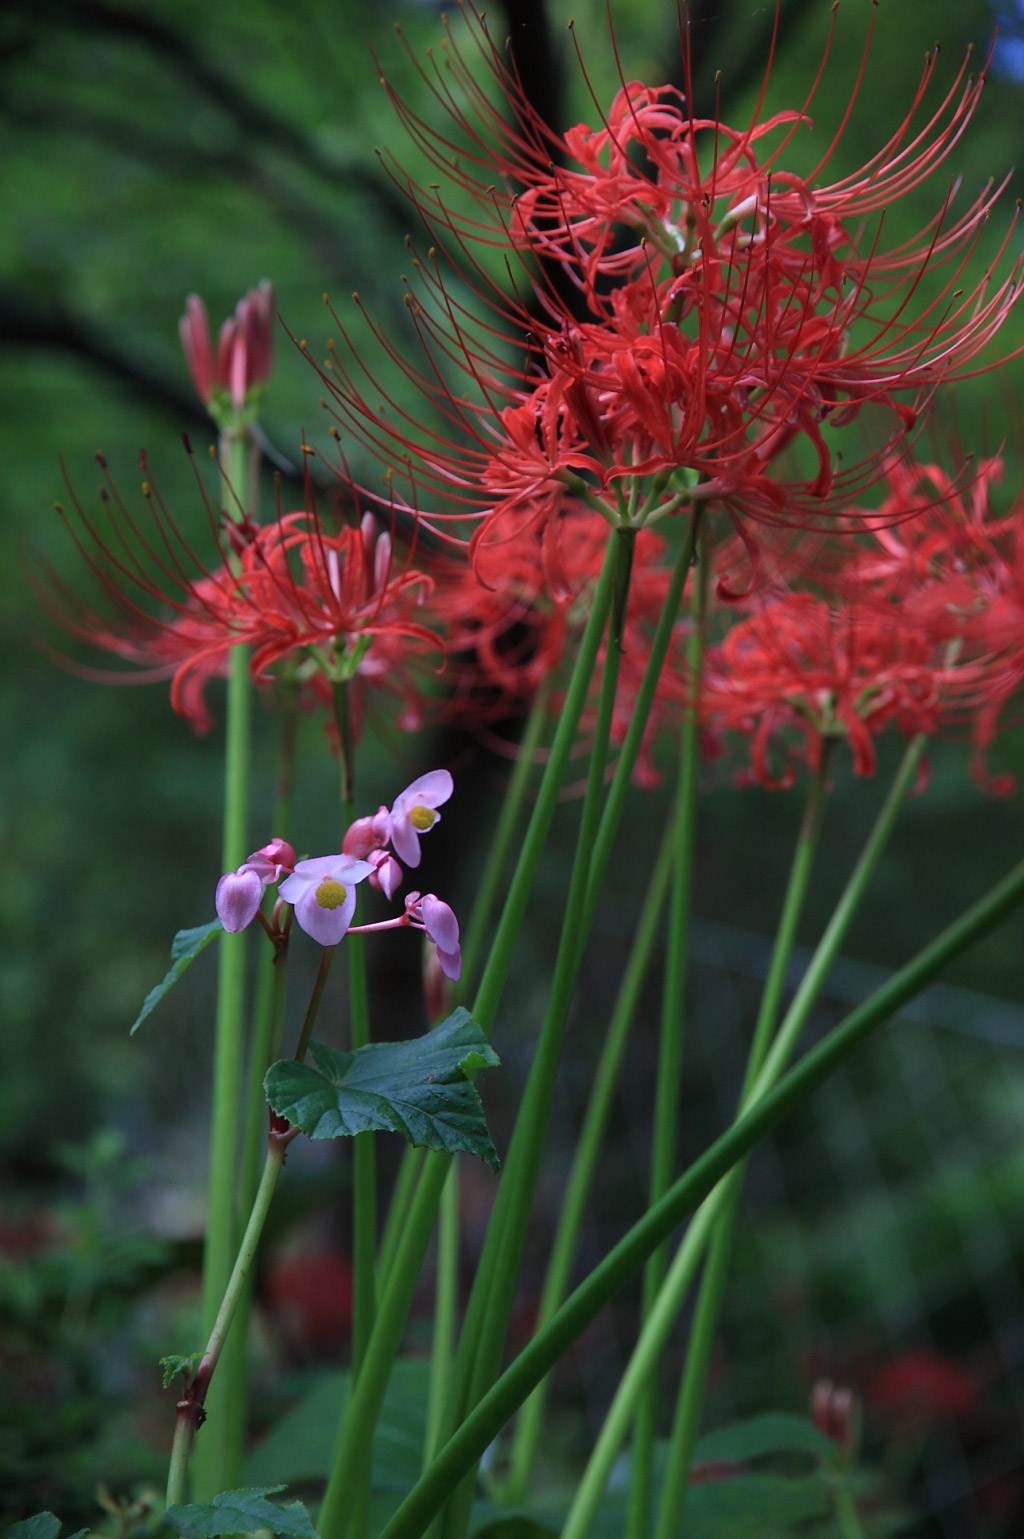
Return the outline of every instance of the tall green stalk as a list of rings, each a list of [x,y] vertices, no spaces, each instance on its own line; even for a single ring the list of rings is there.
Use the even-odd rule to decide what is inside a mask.
[[[706,552],[691,583],[690,624],[687,646],[687,686],[690,698],[682,726],[674,819],[675,839],[658,1053],[650,1173],[650,1202],[658,1200],[669,1187],[675,1168],[686,1015],[686,986],[699,768],[699,696],[703,669],[707,559]],[[658,1377],[656,1371],[637,1409],[634,1434],[627,1539],[646,1539],[649,1525],[650,1498],[658,1413]],[[644,1273],[642,1316],[645,1320],[653,1307],[665,1270],[665,1251],[660,1249],[651,1256]]]
[[[805,1100],[870,1034],[928,986],[952,960],[999,924],[1024,898],[1024,865],[1023,861],[849,1015],[731,1125],[620,1240],[516,1358],[451,1437],[380,1534],[380,1539],[419,1539],[457,1485],[556,1362],[643,1265],[650,1253],[701,1204],[726,1174],[760,1142],[790,1110]]]
[[[685,1500],[694,1445],[697,1437],[713,1343],[730,1264],[734,1227],[745,1165],[738,1165],[726,1179],[726,1188],[702,1277],[669,1444],[669,1451],[655,1530],[655,1539],[674,1539]],[[832,740],[823,741],[817,768],[813,777],[795,849],[776,939],[751,1044],[740,1105],[742,1111],[766,1056],[777,1019],[784,985],[817,846],[826,799]]]
[[[427,1157],[378,1305],[377,1316],[359,1379],[355,1385],[342,1426],[318,1524],[320,1539],[344,1539],[348,1525],[350,1488],[359,1471],[368,1465],[373,1430],[433,1227],[451,1157],[432,1153]],[[610,541],[579,647],[570,682],[528,826],[472,1012],[484,1029],[490,1028],[513,955],[519,931],[557,804],[613,596],[614,542]]]
[[[565,1297],[582,1221],[604,1135],[629,1034],[666,899],[674,849],[674,833],[670,823],[659,852],[608,1027],[568,1179],[538,1309],[537,1330],[551,1318]],[[543,1381],[527,1401],[518,1420],[503,1499],[506,1505],[524,1501],[529,1493],[534,1461],[542,1430],[548,1380]]]
[[[244,1027],[247,938],[245,933],[221,937],[215,1027],[209,1178],[201,1310],[204,1333],[211,1331],[229,1279],[237,1245],[236,1202],[240,1184],[240,1108],[243,1102]],[[247,648],[232,648],[227,688],[222,870],[235,870],[250,852],[248,829],[252,691]],[[239,1482],[243,1428],[231,1411],[226,1384],[244,1380],[244,1362],[239,1361],[214,1384],[207,1406],[208,1430],[197,1451],[193,1472],[196,1499],[205,1500]],[[228,508],[234,517],[253,512],[254,478],[251,441],[245,431],[222,433],[219,459],[229,487]],[[246,1344],[238,1334],[227,1349],[244,1357]]]
[[[727,1209],[732,1191],[730,1180],[723,1180],[704,1204],[682,1242],[657,1297],[657,1303],[643,1329],[574,1498],[562,1539],[583,1539],[592,1523],[627,1426],[630,1404],[645,1393],[645,1374],[653,1372],[673,1321],[682,1306],[715,1223]],[[745,1100],[750,1106],[775,1086],[784,1070],[881,855],[914,776],[927,741],[920,735],[909,744],[872,830],[793,1001],[760,1070],[753,1077]]]
[[[445,1418],[446,1427],[453,1428],[496,1378],[511,1311],[571,997],[582,952],[580,930],[588,884],[591,849],[599,815],[620,661],[634,540],[631,530],[615,530],[611,539],[614,562],[613,600],[587,785],[548,1006],[519,1110],[468,1304],[453,1370],[453,1383]],[[446,1517],[443,1533],[450,1539],[464,1534],[474,1493],[468,1478]]]

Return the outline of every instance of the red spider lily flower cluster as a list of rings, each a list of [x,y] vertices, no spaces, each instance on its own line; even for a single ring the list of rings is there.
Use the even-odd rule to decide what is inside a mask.
[[[1002,187],[989,187],[958,215],[946,188],[933,218],[916,237],[887,249],[876,214],[932,176],[956,145],[977,103],[983,82],[964,65],[942,100],[929,111],[924,104],[936,63],[932,54],[902,125],[860,172],[827,183],[823,177],[839,136],[806,177],[787,169],[786,150],[810,120],[805,106],[762,118],[764,87],[751,123],[741,128],[693,114],[692,93],[625,82],[597,129],[582,124],[558,137],[539,119],[479,20],[465,14],[494,91],[481,84],[451,37],[446,38],[445,74],[420,71],[447,121],[435,129],[388,88],[405,128],[472,211],[453,212],[442,190],[418,188],[395,163],[392,174],[416,204],[436,240],[427,263],[417,263],[425,298],[406,297],[424,358],[405,372],[436,412],[436,427],[393,399],[378,407],[376,377],[351,344],[323,369],[337,420],[406,482],[408,504],[434,520],[474,517],[474,554],[526,527],[549,527],[583,498],[610,522],[644,523],[703,500],[725,506],[734,518],[800,524],[852,517],[858,495],[895,457],[922,400],[937,384],[981,369],[980,356],[1017,298],[1020,262],[1004,259],[1011,234],[979,272],[971,260]],[[871,402],[885,424],[880,447],[840,471],[832,438]],[[486,271],[489,246],[517,253],[519,287],[535,291],[533,308],[507,297]],[[579,293],[578,315],[561,302],[537,263],[559,263]],[[510,331],[528,337],[529,359],[522,368],[506,363],[499,340]],[[477,291],[471,304],[443,274],[445,257]],[[494,101],[495,93],[512,109],[510,124]],[[393,360],[402,362],[392,341],[378,333]]]
[[[329,703],[332,682],[353,684],[353,711],[358,720],[362,693],[368,688],[397,696],[405,725],[420,723],[419,686],[409,668],[415,656],[430,652],[443,664],[444,646],[418,614],[433,584],[422,570],[395,561],[391,537],[367,514],[358,525],[329,533],[315,510],[282,513],[270,524],[219,522],[208,508],[217,561],[205,565],[179,530],[150,482],[143,483],[150,515],[148,527],[132,515],[101,462],[110,528],[104,533],[73,499],[79,522],[68,525],[107,602],[105,610],[88,606],[50,573],[47,603],[62,625],[90,645],[137,665],[132,675],[88,670],[93,678],[122,681],[171,680],[171,705],[201,734],[213,725],[205,694],[210,679],[227,676],[231,651],[242,644],[250,649],[252,676],[260,685],[283,679],[304,689],[307,701]]]
[[[736,731],[750,738],[752,776],[767,787],[792,784],[798,760],[817,766],[825,741],[840,736],[849,742],[856,772],[871,775],[875,766],[874,739],[890,725],[908,736],[967,725],[973,738],[979,771],[1005,705],[1024,682],[1022,554],[1018,515],[998,515],[991,508],[992,487],[1002,478],[1002,463],[994,458],[977,467],[967,487],[958,487],[935,465],[894,470],[878,513],[882,526],[844,547],[827,588],[820,563],[811,588],[796,586],[756,594],[733,610],[734,622],[709,655],[701,689],[701,717],[713,736]],[[782,769],[772,769],[773,751],[782,755]]]

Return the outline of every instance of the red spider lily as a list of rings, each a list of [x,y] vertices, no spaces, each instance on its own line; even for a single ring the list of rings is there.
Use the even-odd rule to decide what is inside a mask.
[[[934,640],[915,625],[902,623],[898,604],[863,601],[838,607],[809,593],[788,593],[766,601],[731,627],[724,640],[709,653],[702,689],[702,715],[711,732],[737,731],[751,737],[752,776],[768,788],[791,786],[796,775],[791,761],[774,773],[769,754],[773,746],[782,749],[788,760],[803,757],[812,768],[817,767],[825,739],[842,735],[849,741],[857,774],[873,774],[875,765],[874,737],[891,723],[908,735],[937,730],[943,699],[944,670],[938,665]]]
[[[694,116],[686,94],[625,82],[597,130],[582,125],[558,137],[538,118],[478,19],[468,18],[484,69],[513,111],[510,125],[451,38],[446,38],[446,76],[420,71],[448,121],[440,130],[427,124],[387,87],[413,142],[474,205],[470,214],[452,212],[442,190],[418,188],[392,161],[393,176],[417,205],[443,253],[418,266],[425,298],[407,297],[424,362],[406,365],[389,337],[377,336],[437,413],[437,428],[423,425],[422,412],[379,397],[375,375],[350,342],[347,360],[334,354],[324,372],[338,420],[408,483],[408,503],[433,518],[480,517],[473,548],[552,521],[582,496],[612,521],[646,522],[701,499],[723,503],[736,518],[809,523],[825,515],[853,518],[858,494],[894,457],[927,391],[982,366],[976,361],[1016,300],[1020,263],[1001,263],[1009,241],[974,279],[967,271],[1000,189],[989,188],[955,218],[948,189],[933,220],[914,239],[887,250],[863,221],[930,177],[957,143],[977,103],[982,81],[963,69],[930,115],[923,105],[936,62],[932,54],[903,124],[858,174],[821,184],[839,135],[807,178],[785,169],[785,150],[804,125],[821,73],[802,108],[761,119],[767,81],[746,129]],[[477,250],[492,245],[514,252],[520,279],[532,286],[535,257],[556,260],[569,272],[589,313],[579,320],[539,278],[540,319],[497,288]],[[837,474],[832,435],[871,402],[887,422],[882,447]],[[529,337],[530,361],[522,368],[507,364],[498,342],[510,329]],[[469,280],[476,299],[461,300],[442,274],[443,257]]]
[[[982,461],[969,480],[952,481],[937,465],[894,468],[877,514],[881,526],[837,549],[817,548],[814,592],[782,588],[756,601],[709,655],[702,706],[713,731],[736,730],[751,736],[754,776],[766,785],[791,783],[791,765],[776,779],[768,762],[772,743],[817,762],[825,737],[847,736],[858,774],[874,772],[873,738],[892,723],[907,734],[967,725],[974,743],[974,771],[985,781],[984,758],[1009,700],[1024,682],[1024,549],[1019,513],[1000,514],[991,507],[991,491],[1003,476],[1001,460]],[[1007,780],[988,780],[990,790],[1006,790]]]
[[[373,687],[401,695],[406,706],[417,691],[407,672],[409,653],[445,652],[436,634],[415,617],[432,581],[410,565],[395,569],[390,535],[379,534],[373,517],[329,535],[314,511],[286,513],[267,526],[233,525],[222,535],[208,507],[219,561],[212,567],[204,566],[148,484],[144,487],[152,516],[149,529],[132,516],[107,475],[104,500],[111,514],[110,533],[103,536],[75,501],[80,524],[71,533],[108,602],[109,614],[83,603],[51,573],[45,600],[64,628],[99,649],[141,666],[142,672],[128,675],[88,670],[93,678],[141,681],[171,678],[171,705],[201,733],[213,725],[204,694],[209,679],[226,675],[231,649],[242,644],[251,649],[251,671],[256,682],[270,685],[286,663],[291,682],[315,686],[317,680],[351,679],[358,696]]]

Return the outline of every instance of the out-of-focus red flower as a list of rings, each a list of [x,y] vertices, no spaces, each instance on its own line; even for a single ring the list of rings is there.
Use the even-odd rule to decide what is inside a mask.
[[[313,1254],[290,1256],[274,1261],[267,1278],[267,1293],[274,1308],[280,1316],[288,1337],[293,1343],[310,1352],[339,1352],[350,1338],[354,1291],[351,1263],[347,1259],[327,1252]]]
[[[874,1409],[900,1431],[909,1434],[920,1434],[942,1419],[967,1417],[975,1410],[982,1389],[974,1375],[935,1351],[923,1349],[895,1357],[879,1369],[870,1387],[869,1397]]]

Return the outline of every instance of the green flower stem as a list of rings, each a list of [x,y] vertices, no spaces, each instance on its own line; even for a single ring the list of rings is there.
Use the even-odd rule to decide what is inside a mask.
[[[584,936],[589,933],[635,764],[641,747],[656,689],[667,652],[677,623],[686,580],[692,566],[699,528],[699,507],[687,521],[666,595],[665,603],[654,634],[629,725],[617,758],[615,769],[591,856],[590,877],[581,932]]]
[[[539,686],[527,717],[522,738],[490,846],[486,865],[476,895],[467,926],[467,941],[462,951],[462,972],[458,992],[460,997],[468,991],[475,977],[487,928],[498,896],[513,838],[522,812],[536,753],[540,743],[551,694],[551,676],[547,676]]]
[[[855,1501],[845,1475],[835,1475],[832,1486],[833,1506],[840,1539],[865,1539],[864,1530],[860,1520]]]
[[[650,1201],[657,1201],[670,1186],[676,1163],[676,1129],[678,1125],[686,1015],[686,985],[699,767],[699,722],[698,705],[704,653],[704,624],[708,555],[698,565],[690,596],[690,626],[687,643],[687,682],[691,700],[682,727],[674,819],[675,841],[658,1053],[650,1177]],[[649,1529],[650,1498],[658,1413],[658,1376],[655,1371],[637,1408],[631,1469],[629,1511],[626,1532],[629,1539],[645,1539]],[[645,1269],[641,1318],[648,1318],[665,1273],[666,1259],[664,1248],[653,1253]]]
[[[726,1174],[758,1144],[788,1112],[807,1098],[869,1035],[930,984],[949,963],[995,927],[1024,899],[1024,860],[850,1014],[730,1126],[621,1239],[517,1357],[457,1429],[383,1530],[380,1539],[418,1539],[468,1470],[472,1468],[535,1387],[673,1230],[694,1212]]]
[[[453,1386],[446,1412],[446,1428],[452,1429],[497,1377],[515,1291],[568,1012],[582,951],[580,929],[588,884],[591,852],[599,814],[618,677],[634,542],[631,531],[617,530],[611,542],[615,558],[614,593],[587,784],[561,934],[547,1009],[516,1120],[498,1191],[475,1275],[453,1370]],[[443,1532],[451,1539],[464,1534],[473,1497],[473,1482],[467,1479],[447,1518]]]
[[[371,1133],[357,1134],[353,1141],[353,1259],[354,1281],[352,1356],[353,1378],[358,1375],[373,1324],[376,1288],[376,1167],[374,1138]],[[364,940],[360,934],[347,936],[346,953],[348,969],[351,1047],[357,1050],[370,1042],[369,1002]],[[343,824],[345,829],[355,820],[354,787],[354,740],[347,683],[336,683],[332,690],[335,718],[338,732]],[[352,922],[358,922],[358,909]]]
[[[551,1318],[565,1297],[581,1225],[608,1119],[627,1040],[662,915],[671,872],[674,837],[671,823],[663,839],[608,1027],[567,1184],[538,1310],[537,1329]],[[502,1502],[512,1505],[525,1501],[529,1493],[534,1460],[543,1425],[547,1383],[544,1379],[523,1407],[510,1456],[510,1468]]]
[[[590,1528],[622,1440],[630,1395],[643,1394],[644,1374],[654,1371],[673,1319],[681,1308],[701,1260],[704,1245],[720,1217],[728,1227],[728,1207],[736,1202],[741,1171],[735,1171],[715,1189],[683,1241],[649,1318],[651,1329],[644,1327],[577,1492],[561,1539],[582,1539]],[[926,739],[918,737],[908,746],[874,826],[775,1041],[746,1095],[748,1106],[778,1082],[887,841],[899,810],[915,774]],[[709,1310],[702,1323],[689,1385],[683,1377],[684,1420],[677,1429],[680,1441],[693,1438],[703,1390],[702,1362],[710,1351],[714,1320],[710,1317],[713,1291],[709,1291]],[[726,1235],[709,1290],[724,1288],[729,1239]],[[705,1218],[708,1209],[713,1209],[711,1222]]]
[[[460,1243],[458,1165],[453,1161],[443,1189],[438,1230],[437,1251],[437,1273],[431,1374],[427,1410],[424,1461],[425,1468],[434,1456],[440,1437],[448,1377],[450,1373],[454,1346],[457,1304],[459,1247]]]
[[[212,1099],[210,1164],[201,1311],[204,1329],[211,1329],[229,1277],[237,1241],[235,1207],[240,1185],[240,1142],[245,1044],[245,982],[247,939],[245,933],[222,936],[219,955]],[[222,869],[235,870],[250,852],[248,833],[252,690],[247,648],[233,647],[227,687]],[[233,1415],[227,1393],[227,1379],[220,1380],[208,1406],[209,1432],[197,1457],[194,1478],[198,1500],[207,1499],[239,1482],[243,1429],[238,1412]],[[227,508],[230,516],[239,518],[254,511],[255,481],[250,440],[243,430],[221,434],[219,461],[228,485]],[[242,1383],[247,1344],[239,1335],[237,1347],[241,1361],[227,1378]]]
[[[377,1271],[377,1293],[381,1294],[390,1275],[403,1229],[424,1162],[424,1150],[407,1144],[403,1152],[388,1208],[378,1254]]]
[[[236,1220],[239,1230],[254,1201],[260,1177],[261,1151],[265,1148],[268,1123],[268,1109],[263,1090],[265,1072],[280,1050],[283,1033],[287,970],[285,965],[287,938],[277,944],[260,946],[245,1096],[240,1193],[236,1208]],[[248,1326],[251,1306],[252,1276],[236,1308],[233,1332],[220,1369],[232,1444],[242,1451],[247,1420],[248,1367]],[[278,789],[271,825],[274,835],[288,838],[295,753],[297,710],[296,690],[289,686],[283,696],[281,759]]]
[[[674,1539],[686,1498],[693,1448],[697,1437],[713,1343],[730,1264],[736,1212],[740,1196],[744,1166],[739,1164],[725,1180],[725,1192],[701,1282],[669,1444],[669,1453],[654,1533],[655,1539]],[[826,798],[832,739],[822,742],[818,765],[813,777],[795,850],[772,957],[753,1036],[740,1105],[741,1112],[764,1061],[778,1015],[784,984],[816,850]]]
[[[179,1403],[178,1416],[167,1483],[166,1505],[170,1507],[185,1500],[188,1460],[196,1430],[204,1419],[204,1405],[238,1302],[244,1291],[279,1175],[284,1163],[287,1140],[272,1135],[269,1141],[265,1165],[247,1227],[201,1361],[187,1393]]]
[[[345,1539],[350,1503],[348,1492],[358,1472],[368,1466],[372,1435],[434,1223],[451,1157],[431,1152],[427,1157],[378,1306],[377,1317],[360,1377],[353,1388],[317,1526],[322,1539]],[[554,814],[612,601],[616,542],[610,540],[541,782],[472,1012],[486,1031],[491,1026]]]

